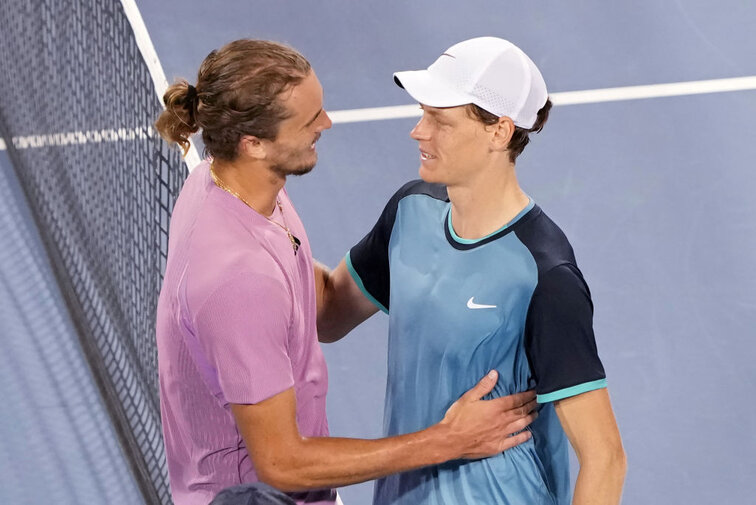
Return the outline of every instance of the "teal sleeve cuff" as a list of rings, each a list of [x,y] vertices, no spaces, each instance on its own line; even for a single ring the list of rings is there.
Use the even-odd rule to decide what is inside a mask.
[[[359,275],[354,268],[352,264],[350,255],[350,251],[347,251],[345,258],[345,262],[348,270],[353,279],[365,297],[369,300],[375,305],[382,311],[387,314],[390,312],[376,299],[368,292],[363,283]]]
[[[607,387],[607,382],[605,378],[590,382],[589,382],[566,388],[542,395],[537,395],[537,403],[547,403],[578,395],[587,392]]]

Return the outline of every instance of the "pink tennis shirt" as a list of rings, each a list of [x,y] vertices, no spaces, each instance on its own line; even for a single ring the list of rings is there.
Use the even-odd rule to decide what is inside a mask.
[[[279,194],[284,214],[277,208],[271,219],[286,224],[302,244],[295,256],[286,232],[214,184],[210,176],[208,160],[203,162],[188,177],[177,201],[171,221],[167,265],[157,310],[157,337],[162,421],[172,495],[176,505],[206,505],[225,487],[258,481],[253,465],[228,404],[254,404],[293,387],[297,401],[296,420],[303,436],[328,436],[326,415],[327,367],[317,340],[315,291],[311,249],[302,224],[284,189]],[[298,503],[333,504],[336,497],[334,489],[294,495]]]

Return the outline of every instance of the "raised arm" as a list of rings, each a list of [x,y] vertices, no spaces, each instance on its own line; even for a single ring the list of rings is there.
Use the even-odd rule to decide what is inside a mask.
[[[328,343],[337,341],[358,325],[377,312],[378,308],[366,297],[357,285],[348,270],[343,258],[336,269],[332,271],[322,264],[315,262],[315,277],[317,304],[317,321],[318,335],[320,342]]]
[[[619,505],[626,471],[626,459],[619,432],[612,409],[607,388],[602,388],[555,402],[555,409],[566,434],[576,453],[580,466],[573,497],[573,505]]]
[[[390,286],[389,244],[399,201],[407,188],[414,183],[408,183],[391,197],[372,229],[351,249],[333,272],[316,261],[315,268],[315,275],[318,303],[317,321],[319,340],[323,342],[335,342],[380,309],[387,313],[389,308]]]
[[[480,399],[492,390],[497,380],[496,372],[492,372],[453,404],[439,423],[416,433],[375,440],[336,438],[307,438],[300,435],[296,421],[296,402],[293,387],[254,405],[231,404],[231,409],[244,439],[259,479],[283,491],[295,491],[343,486],[458,458],[480,458],[501,452],[529,439],[529,430],[522,431],[534,418],[535,414],[531,412],[535,406],[534,393],[530,392],[489,400]]]

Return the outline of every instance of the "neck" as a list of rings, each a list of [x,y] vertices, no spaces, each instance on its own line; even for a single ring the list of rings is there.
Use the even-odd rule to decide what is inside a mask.
[[[515,174],[514,164],[508,162],[505,166],[499,165],[486,168],[478,172],[475,177],[459,185],[449,186],[447,190],[451,203],[452,226],[459,237],[467,239],[478,239],[486,236],[503,227],[525,208],[529,202],[529,198],[520,187]]]
[[[274,211],[278,195],[285,182],[285,178],[272,172],[263,162],[239,159],[234,161],[213,160],[212,165],[213,171],[223,184],[238,194],[245,203],[264,216],[270,216]]]

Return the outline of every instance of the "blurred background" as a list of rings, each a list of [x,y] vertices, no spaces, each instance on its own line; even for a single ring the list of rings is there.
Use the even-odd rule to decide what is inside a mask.
[[[556,103],[545,129],[533,138],[516,165],[522,186],[567,233],[593,295],[597,340],[628,458],[624,504],[673,504],[750,503],[756,493],[756,266],[756,126],[756,4],[742,0],[609,3],[596,0],[516,2],[414,0],[294,2],[8,0],[0,11],[0,312],[0,503],[118,504],[169,503],[157,403],[154,349],[154,306],[164,264],[169,213],[189,164],[148,129],[161,107],[155,88],[180,77],[195,83],[198,66],[210,51],[237,37],[265,38],[289,43],[309,58],[324,88],[326,108],[338,121],[319,143],[319,164],[311,174],[286,184],[308,231],[315,257],[333,267],[372,226],[389,197],[403,183],[418,176],[418,151],[408,134],[417,119],[408,116],[369,121],[356,109],[411,105],[410,97],[392,83],[393,71],[425,68],[450,45],[473,36],[495,35],[515,42],[535,61]],[[369,438],[381,437],[386,371],[387,316],[379,313],[341,342],[324,346],[330,377],[328,412],[332,435]],[[345,505],[371,503],[371,482],[340,489]]]

